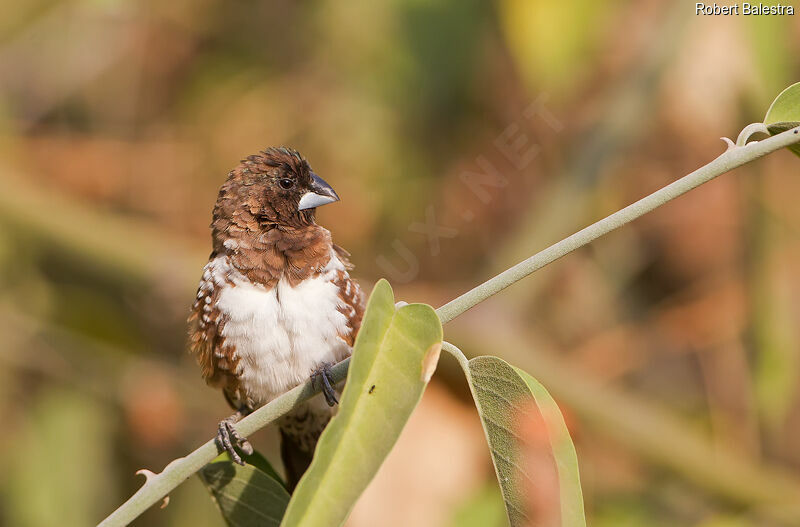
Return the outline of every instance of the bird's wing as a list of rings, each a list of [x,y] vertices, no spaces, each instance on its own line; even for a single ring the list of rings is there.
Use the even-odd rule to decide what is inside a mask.
[[[347,320],[346,330],[338,336],[343,339],[349,346],[353,346],[363,318],[366,298],[358,283],[350,277],[346,270],[338,271],[334,282],[338,288],[338,293],[341,303],[339,309],[345,316]]]
[[[354,268],[353,264],[349,261],[350,256],[351,256],[349,252],[342,247],[334,243],[332,245],[333,249],[337,256],[344,266],[346,270],[351,270]]]
[[[215,261],[213,257],[204,269],[203,277],[199,285],[196,299],[192,307],[189,319],[189,345],[190,351],[196,358],[201,367],[203,377],[209,385],[222,388],[227,392],[235,389],[238,377],[237,368],[239,359],[236,355],[234,346],[226,343],[222,333],[226,321],[224,316],[216,306],[221,289],[220,277],[216,275]]]

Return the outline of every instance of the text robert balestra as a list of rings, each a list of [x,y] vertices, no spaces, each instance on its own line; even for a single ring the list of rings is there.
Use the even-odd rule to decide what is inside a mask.
[[[794,7],[790,5],[777,4],[773,5],[764,4],[760,3],[756,4],[747,3],[726,5],[696,3],[696,15],[794,15]]]

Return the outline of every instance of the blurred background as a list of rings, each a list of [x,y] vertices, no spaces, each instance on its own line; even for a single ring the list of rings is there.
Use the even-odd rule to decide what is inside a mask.
[[[391,280],[398,298],[438,306],[512,264],[706,163],[725,150],[720,136],[735,137],[744,125],[762,119],[773,97],[800,77],[800,16],[695,16],[693,1],[412,0],[387,2],[30,0],[0,3],[0,286],[0,526],[82,526],[96,524],[143,484],[138,468],[156,470],[210,438],[228,408],[220,394],[206,387],[185,347],[185,319],[210,248],[209,218],[218,188],[238,160],[271,144],[297,147],[343,199],[319,211],[318,219],[350,253],[365,290],[382,276]],[[497,354],[535,375],[559,401],[577,445],[589,523],[595,526],[701,526],[794,525],[800,523],[800,378],[800,161],[786,150],[725,175],[535,274],[445,326],[445,336],[470,355]],[[502,526],[504,515],[480,424],[457,365],[447,357],[393,453],[352,514],[350,526]],[[149,510],[135,526],[223,526],[199,479],[194,476],[173,493],[168,508]],[[250,439],[279,467],[275,431],[266,429]]]

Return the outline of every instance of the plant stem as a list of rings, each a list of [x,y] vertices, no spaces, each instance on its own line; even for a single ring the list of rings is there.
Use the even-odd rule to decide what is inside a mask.
[[[477,304],[557,259],[660,206],[694,188],[728,171],[792,144],[800,143],[800,126],[761,141],[738,147],[733,147],[705,166],[663,188],[549,247],[469,291],[438,309],[437,313],[443,323],[448,322]],[[137,492],[97,527],[125,526],[164,497],[181,483],[217,456],[217,447],[212,439],[187,456],[173,461],[159,474],[148,475],[147,481]],[[244,436],[248,436],[288,412],[298,404],[307,400],[319,392],[308,381],[277,398],[245,418],[236,425],[236,430]],[[336,384],[346,378],[349,358],[332,368],[332,379]],[[463,353],[460,358],[454,351],[455,347],[448,343],[444,348],[462,361]]]
[[[745,146],[732,147],[708,164],[659,190],[556,243],[474,288],[436,310],[442,322],[446,323],[488,298],[554,261],[699,186],[733,169],[755,160],[769,153],[800,142],[800,126],[764,140],[750,143]]]
[[[462,368],[466,374],[469,374],[468,360],[466,356],[459,348],[447,341],[443,341],[442,345],[442,349],[446,351],[452,355],[459,363]]]
[[[210,440],[188,455],[170,462],[160,474],[147,474],[147,481],[138,491],[115,511],[98,525],[98,527],[114,527],[127,525],[150,507],[166,496],[175,488],[215,458],[218,454],[218,449],[214,440]],[[297,405],[309,399],[319,392],[309,381],[285,393],[241,420],[236,426],[237,431],[245,437],[250,435],[288,412]],[[334,385],[346,379],[350,359],[348,358],[331,368],[331,380]]]

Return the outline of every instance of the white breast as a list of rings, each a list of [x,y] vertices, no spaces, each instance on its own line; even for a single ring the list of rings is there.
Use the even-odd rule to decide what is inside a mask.
[[[233,283],[224,285],[217,302],[217,307],[227,320],[221,333],[227,343],[235,347],[241,386],[255,405],[261,405],[308,379],[312,372],[323,363],[335,363],[349,355],[351,350],[347,343],[338,336],[348,334],[347,318],[337,309],[343,305],[333,280],[336,273],[345,268],[334,253],[329,263],[319,276],[305,280],[293,287],[283,279],[271,290],[260,285],[254,284],[241,277],[234,278]]]

